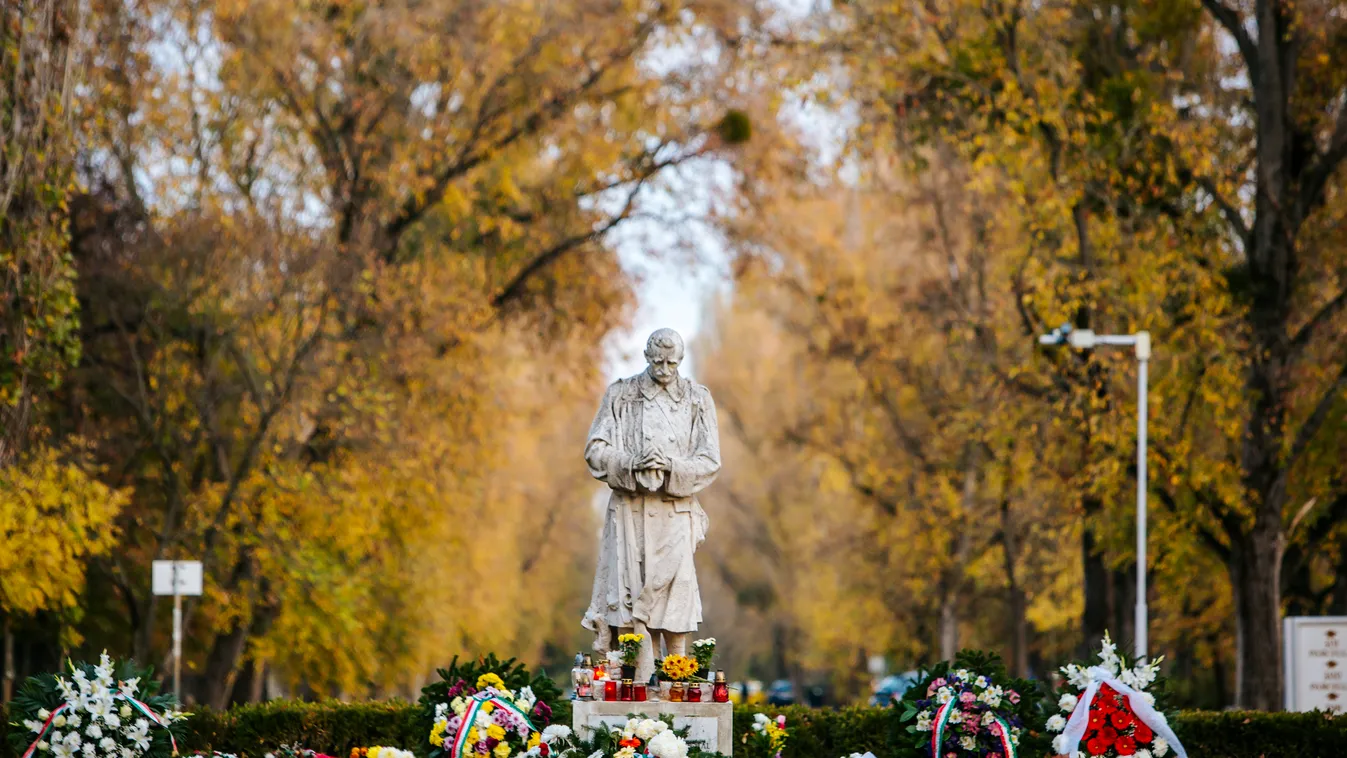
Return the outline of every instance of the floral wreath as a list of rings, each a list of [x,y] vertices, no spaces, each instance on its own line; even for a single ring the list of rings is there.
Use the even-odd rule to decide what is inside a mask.
[[[1083,754],[1095,758],[1162,758],[1172,749],[1179,758],[1187,758],[1186,753],[1172,730],[1164,713],[1156,708],[1156,698],[1147,688],[1157,682],[1161,659],[1128,667],[1106,632],[1103,639],[1098,664],[1086,668],[1076,664],[1069,664],[1061,669],[1072,691],[1061,695],[1057,706],[1070,717],[1056,714],[1047,719],[1046,728],[1052,732],[1061,732],[1052,740],[1054,754],[1075,757]]]
[[[104,651],[98,665],[68,663],[70,679],[53,673],[28,677],[10,706],[15,726],[23,726],[27,731],[15,729],[10,732],[11,743],[22,758],[166,758],[178,755],[176,739],[179,722],[187,716],[176,709],[177,702],[175,696],[158,694],[158,683],[151,678],[149,669],[141,669],[128,661],[113,662]]]

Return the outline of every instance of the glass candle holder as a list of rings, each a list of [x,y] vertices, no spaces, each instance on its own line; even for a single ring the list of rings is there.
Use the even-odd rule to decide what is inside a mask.
[[[634,684],[634,700],[638,702],[646,702],[648,698],[648,686],[644,683],[638,682]]]
[[[715,677],[712,693],[712,698],[715,703],[724,703],[729,702],[729,691],[725,676],[723,671],[717,671]]]
[[[624,702],[629,702],[633,700],[634,694],[634,690],[633,681],[630,679],[622,679],[620,686],[620,700]]]
[[[604,680],[604,700],[608,702],[613,702],[618,700],[618,683],[614,680]]]
[[[700,683],[693,682],[687,685],[687,702],[701,702],[702,698],[702,691]]]

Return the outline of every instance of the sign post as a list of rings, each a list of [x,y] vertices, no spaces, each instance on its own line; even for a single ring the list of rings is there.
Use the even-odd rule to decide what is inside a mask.
[[[1289,711],[1307,711],[1317,709],[1339,714],[1347,712],[1347,616],[1332,617],[1285,617],[1283,623],[1284,667],[1284,708]]]
[[[181,598],[185,595],[190,596],[200,596],[202,592],[203,567],[200,561],[173,561],[155,560],[152,565],[152,586],[153,594],[161,596],[172,595],[174,599],[172,640],[173,644],[173,693],[181,699],[181,664],[182,618]]]

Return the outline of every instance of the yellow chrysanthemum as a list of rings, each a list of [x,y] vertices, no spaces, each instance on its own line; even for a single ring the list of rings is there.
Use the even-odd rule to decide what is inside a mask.
[[[541,740],[541,736],[539,732],[533,732],[530,737],[527,743],[526,748],[530,750],[540,744]]]
[[[641,643],[644,639],[644,635],[640,634],[629,634],[621,634],[618,640],[620,644],[630,643]]]
[[[492,703],[483,703],[481,707],[481,712],[488,714],[491,714],[494,710],[496,706]]]
[[[499,690],[505,690],[506,688],[502,678],[496,674],[488,672],[479,676],[476,685],[479,690],[489,687],[493,687]]]
[[[698,669],[698,664],[694,659],[679,655],[669,655],[663,659],[662,670],[667,676],[676,681],[682,681],[690,678],[695,675]]]
[[[508,758],[511,754],[510,746],[506,742],[502,742],[497,745],[493,751],[495,758]]]
[[[447,720],[440,718],[434,725],[430,734],[429,742],[438,747],[443,745],[445,741],[444,734],[447,728]]]
[[[475,725],[470,728],[466,737],[466,744],[470,745],[478,743],[478,731]]]
[[[382,748],[378,746],[369,748],[366,754],[366,758],[377,758]]]
[[[487,737],[499,740],[504,740],[506,732],[502,726],[495,724],[491,724],[487,730]]]

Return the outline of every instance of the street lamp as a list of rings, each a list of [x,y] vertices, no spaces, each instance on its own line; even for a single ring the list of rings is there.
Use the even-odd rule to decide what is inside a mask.
[[[1078,349],[1088,349],[1100,345],[1133,346],[1138,363],[1137,458],[1137,596],[1135,610],[1135,657],[1139,662],[1147,657],[1147,606],[1146,602],[1147,540],[1147,470],[1146,466],[1148,399],[1148,364],[1151,353],[1150,332],[1144,331],[1126,335],[1099,335],[1088,329],[1074,329],[1067,323],[1048,334],[1039,336],[1039,343],[1045,345],[1058,345],[1067,344]]]

